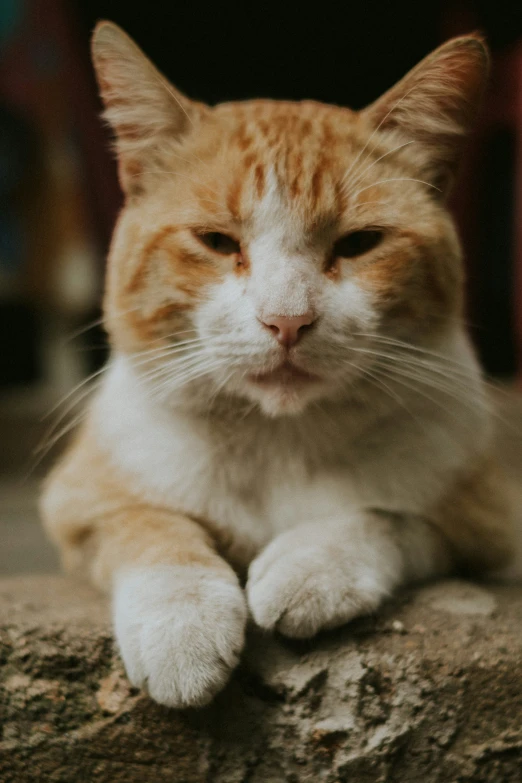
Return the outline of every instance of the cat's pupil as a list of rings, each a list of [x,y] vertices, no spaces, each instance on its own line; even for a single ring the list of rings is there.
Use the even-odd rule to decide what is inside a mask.
[[[235,254],[240,252],[240,245],[238,241],[227,235],[219,232],[207,232],[209,233],[200,234],[199,239],[206,245],[217,252],[227,255]]]
[[[359,230],[346,235],[336,242],[334,246],[334,257],[353,258],[359,256],[369,251],[377,246],[383,240],[383,232],[379,230]]]

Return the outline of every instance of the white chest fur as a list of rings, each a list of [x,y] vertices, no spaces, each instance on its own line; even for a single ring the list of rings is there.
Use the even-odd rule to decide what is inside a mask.
[[[374,507],[421,513],[440,493],[449,475],[460,467],[487,437],[483,411],[468,405],[465,413],[449,408],[447,397],[442,405],[427,405],[423,398],[408,400],[407,405],[398,406],[393,415],[376,420],[370,413],[348,411],[342,406],[327,432],[319,414],[312,414],[298,422],[292,419],[276,422],[254,416],[247,420],[230,416],[222,420],[194,414],[182,409],[170,410],[151,404],[124,357],[115,358],[91,413],[99,442],[145,500],[206,519],[256,552],[278,533],[299,524],[348,516],[351,509]]]

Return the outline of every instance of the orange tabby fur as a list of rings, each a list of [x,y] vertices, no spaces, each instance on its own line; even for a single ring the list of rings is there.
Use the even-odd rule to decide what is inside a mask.
[[[263,324],[268,310],[292,319],[307,309],[317,320],[294,352],[312,373],[316,367],[305,349],[320,334],[323,302],[314,285],[333,297],[349,286],[379,319],[381,337],[373,352],[384,350],[385,339],[411,341],[427,363],[463,316],[461,251],[444,199],[451,182],[462,138],[473,122],[487,71],[487,52],[478,35],[452,40],[414,69],[403,81],[362,113],[309,101],[297,103],[262,100],[207,107],[188,100],[167,83],[120,29],[103,23],[94,34],[93,55],[108,120],[115,130],[121,183],[126,195],[109,256],[104,312],[113,350],[133,367],[161,371],[174,336],[198,331],[197,319],[223,286],[259,293],[257,320]],[[346,425],[345,442],[364,449],[352,468],[359,488],[357,471],[374,458],[381,488],[389,480],[383,454],[402,437],[392,426],[405,413],[399,404],[389,420],[387,391],[408,397],[415,370],[398,382],[384,375],[360,375],[339,409],[339,388],[324,393],[324,416],[339,417],[334,428],[317,412],[317,432],[306,440],[315,420],[296,390],[276,390],[270,413],[279,405],[304,418],[303,431],[251,415],[240,392],[230,389],[229,403],[214,392],[200,421],[193,412],[192,392],[185,397],[179,426],[195,426],[186,448],[215,428],[219,444],[236,428],[238,433],[228,474],[215,464],[185,479],[183,460],[166,456],[169,446],[158,442],[171,425],[160,416],[157,431],[139,459],[139,446],[119,446],[117,440],[143,425],[132,421],[115,435],[107,435],[131,386],[99,396],[68,455],[49,478],[42,503],[45,524],[69,564],[86,559],[96,585],[119,590],[115,613],[120,643],[130,677],[139,685],[147,679],[152,697],[175,706],[205,702],[222,686],[227,676],[215,664],[202,631],[204,678],[192,659],[187,664],[187,686],[178,671],[169,674],[169,654],[155,662],[117,623],[120,604],[130,608],[124,573],[137,574],[146,593],[148,568],[180,567],[173,577],[192,566],[236,589],[236,617],[244,616],[244,599],[233,569],[244,577],[250,564],[250,608],[257,622],[302,637],[374,607],[398,581],[443,573],[456,566],[469,569],[498,568],[510,559],[513,531],[507,496],[490,453],[489,425],[480,378],[471,353],[465,346],[447,360],[448,371],[460,361],[469,375],[477,417],[468,423],[477,432],[459,457],[452,454],[450,421],[441,470],[427,443],[425,495],[409,504],[402,491],[418,491],[416,442],[389,457],[390,472],[400,460],[413,460],[390,485],[389,498],[364,490],[352,537],[364,548],[375,531],[378,557],[403,558],[399,576],[347,608],[327,608],[327,597],[301,591],[299,577],[278,592],[287,594],[287,606],[272,612],[263,574],[270,571],[277,541],[296,535],[281,561],[290,563],[295,550],[312,539],[306,510],[297,506],[289,529],[264,522],[271,512],[263,505],[275,486],[263,477],[272,470],[284,484],[287,467],[301,447],[295,474],[306,476],[303,493],[319,474],[332,483],[352,456],[334,456],[338,435]],[[357,259],[334,256],[337,238],[370,228],[383,232],[386,240]],[[259,231],[272,220],[271,239],[286,231],[281,257],[265,251],[280,283],[258,282],[262,267]],[[197,237],[216,231],[241,244],[241,251],[227,254],[211,251]],[[366,452],[365,420],[391,428],[371,459]],[[415,419],[424,417],[436,440],[440,427],[428,399],[408,401]],[[206,493],[205,482],[217,482],[215,513],[212,500],[191,504],[183,492]],[[199,581],[186,588],[185,600],[199,606],[208,600]],[[280,360],[272,357],[254,368],[257,373],[271,372]],[[333,361],[319,345],[313,357],[318,367]],[[243,618],[235,627],[230,649],[241,645]],[[297,484],[278,511],[295,502],[301,491]],[[443,391],[444,366],[439,363],[434,388]],[[263,404],[263,388],[245,397]],[[403,555],[397,554],[401,536],[408,539]],[[331,492],[326,491],[318,506],[328,507]],[[251,512],[258,522],[240,527]],[[463,392],[456,374],[453,396]],[[310,619],[300,615],[310,600]],[[341,526],[332,540],[344,541]],[[237,500],[237,516],[226,509]],[[164,468],[165,482],[154,484]],[[178,497],[169,487],[179,481]]]

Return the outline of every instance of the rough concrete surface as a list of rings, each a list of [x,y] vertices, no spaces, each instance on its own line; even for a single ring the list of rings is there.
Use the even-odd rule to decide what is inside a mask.
[[[106,604],[90,589],[56,575],[0,579],[0,783],[121,783],[345,783],[451,783],[462,782],[521,783],[522,771],[522,589],[505,586],[481,586],[450,580],[403,594],[378,614],[304,644],[269,638],[252,629],[242,663],[226,690],[207,709],[178,712],[157,706],[128,685],[112,641]]]

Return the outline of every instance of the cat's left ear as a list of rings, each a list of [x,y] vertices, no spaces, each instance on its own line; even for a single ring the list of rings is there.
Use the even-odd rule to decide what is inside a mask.
[[[150,165],[155,153],[167,141],[180,141],[207,111],[207,107],[190,100],[171,85],[127,34],[113,22],[101,21],[95,28],[92,39],[92,58],[105,110],[104,115],[115,133],[120,183],[127,194],[139,189],[141,175]]]
[[[362,112],[379,131],[396,131],[407,141],[416,142],[411,151],[418,149],[426,161],[426,174],[445,195],[451,186],[465,136],[471,130],[476,119],[487,80],[489,65],[489,53],[483,38],[478,33],[450,40],[442,45],[422,61],[400,81],[380,98]]]

